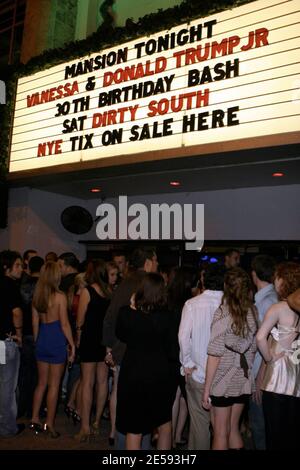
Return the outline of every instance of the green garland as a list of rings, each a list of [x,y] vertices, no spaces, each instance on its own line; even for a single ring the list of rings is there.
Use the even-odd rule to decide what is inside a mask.
[[[7,87],[7,105],[1,105],[0,132],[0,179],[4,180],[7,174],[8,166],[9,137],[13,115],[14,100],[17,80],[19,77],[33,74],[37,72],[71,60],[78,59],[89,54],[127,42],[143,36],[149,36],[154,33],[171,28],[182,23],[189,22],[195,19],[207,16],[248,3],[255,1],[253,0],[185,0],[179,5],[165,10],[160,9],[155,13],[147,14],[136,23],[129,18],[124,27],[113,27],[110,22],[102,24],[95,33],[83,40],[71,42],[63,48],[51,49],[38,56],[31,59],[26,65],[22,64],[10,68],[9,72],[9,76],[6,81]]]

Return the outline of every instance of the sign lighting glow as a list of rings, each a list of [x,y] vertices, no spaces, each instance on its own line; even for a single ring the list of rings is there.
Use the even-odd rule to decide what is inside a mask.
[[[300,130],[300,12],[298,0],[260,0],[249,4],[186,24],[106,50],[19,79],[17,89],[10,158],[10,172],[47,168],[51,166],[82,162],[152,151],[172,150],[255,137],[283,134]]]

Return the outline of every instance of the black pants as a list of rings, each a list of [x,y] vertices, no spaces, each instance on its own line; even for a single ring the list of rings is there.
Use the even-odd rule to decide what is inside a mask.
[[[295,450],[299,448],[299,435],[300,413],[300,398],[274,393],[264,391],[262,401],[265,420],[266,442],[266,450]]]
[[[23,337],[23,345],[21,349],[21,356],[19,373],[18,386],[18,417],[26,416],[31,418],[32,412],[33,396],[35,388],[37,384],[38,379],[37,366],[36,362],[34,341],[32,336],[27,335]]]

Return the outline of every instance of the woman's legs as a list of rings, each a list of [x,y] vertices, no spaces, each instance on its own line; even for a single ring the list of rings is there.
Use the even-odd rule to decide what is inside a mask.
[[[179,415],[180,399],[181,393],[180,388],[178,385],[175,398],[172,409],[172,439],[173,447],[177,446],[176,445],[176,434],[178,419]]]
[[[244,408],[244,404],[235,404],[230,408],[232,408],[231,413],[230,427],[229,442],[229,448],[232,449],[240,449],[244,447],[244,445],[240,431],[240,419],[242,412]]]
[[[186,421],[188,414],[188,410],[186,401],[182,395],[181,394],[179,401],[179,412],[175,436],[175,443],[180,443],[182,440],[182,435]]]
[[[81,366],[82,375],[81,394],[81,424],[80,435],[86,435],[90,433],[90,415],[92,403],[93,391],[94,383],[95,381],[96,363],[82,363]]]
[[[49,364],[41,361],[37,361],[38,375],[38,383],[35,389],[33,398],[33,402],[32,417],[31,421],[34,423],[40,423],[39,415],[42,402],[44,394],[45,393],[48,381]]]
[[[74,383],[70,393],[67,405],[69,407],[72,409],[76,409],[76,401],[77,393],[80,382],[80,378],[78,378]]]
[[[126,450],[140,450],[141,448],[141,446],[142,434],[137,434],[127,433],[126,436],[125,442]]]
[[[214,423],[214,434],[212,446],[212,450],[227,450],[229,446],[230,425],[231,417],[231,412],[232,406],[228,407],[213,407]]]
[[[116,368],[113,372],[113,382],[112,389],[109,402],[110,415],[111,429],[110,434],[110,438],[115,438],[116,426],[115,428],[116,422],[116,417],[117,397],[117,391],[119,372],[119,368],[117,365]]]
[[[172,439],[172,423],[170,420],[169,422],[165,423],[158,427],[158,433],[157,450],[169,450],[171,449]]]
[[[100,422],[100,421],[106,401],[108,392],[108,373],[109,369],[105,362],[97,362],[96,374],[97,386],[96,413],[95,422],[98,427]]]
[[[56,412],[57,402],[59,390],[61,379],[64,369],[64,364],[50,364],[49,367],[47,401],[47,425],[50,430],[54,430],[54,421]]]

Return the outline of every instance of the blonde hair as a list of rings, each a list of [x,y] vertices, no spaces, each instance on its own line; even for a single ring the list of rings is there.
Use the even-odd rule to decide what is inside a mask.
[[[85,277],[86,273],[85,272],[81,273],[80,273],[75,276],[74,283],[70,288],[67,293],[67,296],[68,310],[71,311],[74,298],[74,295],[78,293],[79,289],[86,287],[87,283]]]
[[[33,306],[37,311],[39,313],[46,313],[49,307],[50,302],[52,297],[55,293],[59,292],[59,285],[61,281],[61,272],[56,262],[50,261],[44,264],[41,269],[39,279],[36,286],[34,293],[33,300]]]

